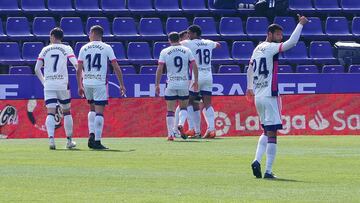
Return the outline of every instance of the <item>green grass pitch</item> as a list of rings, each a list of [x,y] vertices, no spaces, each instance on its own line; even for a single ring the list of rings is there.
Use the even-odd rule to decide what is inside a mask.
[[[188,142],[177,142],[169,143],[163,138],[136,138],[104,139],[103,143],[113,150],[107,151],[92,151],[87,148],[85,139],[75,139],[78,143],[78,150],[64,150],[65,139],[57,139],[57,151],[48,150],[47,139],[0,140],[0,202],[159,202],[360,202],[360,136],[317,136],[313,137],[305,136],[294,137],[288,136],[278,138],[278,152],[274,167],[274,173],[281,179],[274,181],[253,178],[250,166],[254,155],[258,137],[244,137],[222,138],[207,141],[203,140]],[[265,157],[261,163],[264,169]]]

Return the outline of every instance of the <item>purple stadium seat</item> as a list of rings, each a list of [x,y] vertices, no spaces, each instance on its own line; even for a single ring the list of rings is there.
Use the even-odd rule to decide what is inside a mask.
[[[75,56],[78,57],[79,56],[79,52],[82,46],[83,46],[88,42],[76,42],[75,46],[74,51]]]
[[[0,20],[0,40],[6,40],[7,38],[7,34],[6,36],[4,32],[2,20]]]
[[[80,17],[62,17],[60,23],[60,27],[63,29],[64,33],[64,37],[65,39],[76,40],[85,40],[87,39],[87,35],[84,34],[83,24]]]
[[[278,73],[293,73],[293,70],[291,66],[289,65],[279,65],[278,68]]]
[[[206,8],[205,0],[195,0],[197,1],[191,0],[181,0],[182,10],[187,13],[200,14],[204,13],[208,13],[209,11],[207,7]]]
[[[11,66],[9,69],[9,74],[33,74],[32,72],[32,68],[28,66]]]
[[[350,65],[349,70],[350,73],[360,73],[360,65]]]
[[[324,65],[322,69],[322,72],[325,73],[344,73],[345,70],[343,66],[341,65]]]
[[[181,11],[178,0],[154,0],[154,5],[157,12],[169,14],[180,13]]]
[[[343,12],[354,14],[354,13],[359,14],[360,12],[360,1],[356,0],[342,0],[339,2],[341,2],[340,4],[343,10]]]
[[[352,23],[352,32],[355,37],[360,37],[360,17],[354,17]]]
[[[165,40],[166,38],[166,36],[163,31],[162,23],[160,19],[161,18],[141,18],[139,25],[139,34],[144,38],[152,40]]]
[[[128,11],[128,9],[126,7],[126,0],[101,0],[101,6],[102,10],[106,13],[112,14],[116,14],[119,15],[121,13],[127,13]]]
[[[309,47],[310,56],[314,61],[315,63],[324,64],[337,64],[338,62],[338,60],[333,56],[333,52],[331,44],[327,41],[314,41],[310,43],[310,49]]]
[[[325,28],[327,36],[332,39],[341,40],[350,40],[352,39],[352,35],[349,31],[349,28],[347,19],[344,17],[328,17],[326,21],[326,25]]]
[[[299,73],[319,73],[319,70],[317,66],[315,65],[298,65],[296,68],[296,72]]]
[[[49,11],[60,14],[60,15],[65,14],[74,13],[75,11],[75,10],[72,5],[72,0],[60,0],[62,1],[56,0],[48,0],[48,7]]]
[[[183,17],[168,17],[166,23],[166,32],[169,33],[174,31],[179,32],[186,30],[188,30],[187,29],[189,25],[187,18]]]
[[[22,48],[22,57],[24,61],[24,62],[31,63],[31,64],[36,62],[37,59],[39,54],[44,46],[45,45],[41,42],[24,42]]]
[[[246,24],[247,35],[248,37],[249,38],[253,40],[265,40],[265,39],[267,35],[267,28],[269,24],[268,19],[265,17],[248,17]]]
[[[68,74],[76,74],[76,70],[75,67],[71,66],[68,66]]]
[[[310,17],[307,19],[310,21],[306,24],[307,25],[303,27],[302,34],[301,34],[304,38],[309,39],[315,40],[324,39],[326,38],[326,36],[323,31],[322,24],[320,18],[316,17]]]
[[[219,68],[218,73],[226,73],[224,74],[234,73],[238,74],[241,73],[241,68],[237,65],[221,65]]]
[[[133,40],[138,39],[139,35],[136,26],[135,21],[133,18],[129,17],[120,17],[122,18],[116,17],[113,22],[113,32],[116,38],[122,39],[125,40]]]
[[[312,4],[312,0],[289,0],[289,9],[290,11],[298,13],[311,14],[315,13],[315,9],[314,9]]]
[[[156,74],[157,66],[141,66],[140,69],[140,74]]]
[[[283,33],[284,37],[289,37],[295,29],[296,25],[295,21],[293,17],[275,17],[274,19],[274,23],[281,25],[283,28]]]
[[[219,29],[220,31],[221,37],[225,39],[235,40],[239,40],[246,39],[247,34],[244,34],[244,32],[241,18],[237,17],[222,17],[220,21]]]
[[[240,63],[241,64],[248,64],[253,51],[255,47],[252,41],[236,41],[233,43],[232,50],[232,56],[236,62]]]
[[[120,64],[124,64],[128,61],[127,60],[125,53],[125,49],[124,46],[122,42],[108,42],[109,45],[113,48],[115,56],[116,56],[117,60]]]
[[[0,9],[1,13],[6,14],[13,14],[17,13],[16,14],[20,12],[21,10],[19,8],[18,1],[14,0],[0,0]]]
[[[25,17],[9,17],[8,16],[6,25],[7,31],[7,35],[11,38],[17,40],[28,40],[33,38],[33,36],[30,32],[29,23],[27,18]]]
[[[215,21],[213,17],[195,17],[193,21],[193,24],[199,25],[201,27],[202,31],[202,35],[204,38],[213,39],[220,39],[220,37],[217,31]]]
[[[332,13],[340,12],[341,10],[340,6],[339,8],[338,0],[314,0],[314,6],[317,12],[321,12]]]
[[[75,0],[75,8],[77,12],[81,12],[85,14],[94,13],[102,12],[101,11],[100,7],[99,9],[99,4],[98,0]]]
[[[146,42],[130,42],[128,45],[127,54],[129,61],[134,64],[155,64],[156,62],[156,61],[152,59],[151,54],[150,47],[148,43]]]
[[[40,39],[49,39],[49,34],[51,30],[55,27],[56,27],[55,19],[52,17],[35,17],[33,21],[33,32],[36,37]]]
[[[28,13],[33,13],[35,14],[43,12],[47,12],[48,10],[45,5],[45,0],[21,0],[21,4],[22,10]]]
[[[128,8],[130,12],[144,14],[154,13],[155,11],[155,9],[153,7],[153,0],[128,0]]]
[[[87,19],[86,28],[86,32],[89,33],[91,27],[95,25],[99,25],[104,29],[104,33],[103,38],[108,39],[108,38],[112,38],[114,36],[111,33],[111,31],[108,19],[106,18],[108,17],[90,17]]]
[[[19,46],[17,42],[0,42],[0,64],[22,64],[22,59],[20,56],[20,51]]]
[[[220,43],[221,47],[219,48],[214,49],[212,53],[212,64],[232,64],[236,62],[231,58],[229,53],[229,49],[228,45],[226,41],[220,41],[217,43]]]
[[[121,69],[123,74],[136,74],[136,70],[135,70],[134,66],[130,65],[126,65],[124,66],[120,66]]]
[[[154,59],[158,60],[160,53],[162,50],[170,46],[169,42],[155,42],[153,48],[153,53]]]
[[[234,8],[235,9],[223,9],[215,8],[214,4],[214,0],[207,0],[208,2],[209,9],[212,13],[224,15],[224,14],[228,15],[232,15],[236,13],[238,11]]]
[[[313,60],[308,57],[307,48],[305,45],[306,44],[302,41],[299,41],[296,46],[290,49],[283,53],[285,59],[287,63],[294,64],[311,64]]]

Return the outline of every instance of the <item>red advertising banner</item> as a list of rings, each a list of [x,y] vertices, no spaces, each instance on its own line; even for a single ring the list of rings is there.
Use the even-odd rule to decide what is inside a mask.
[[[283,108],[282,112],[283,122],[283,130],[279,130],[281,135],[360,135],[360,94],[327,94],[325,95],[288,95],[282,96],[282,100]],[[127,98],[123,99],[110,99],[109,104],[106,108],[104,115],[105,121],[103,137],[153,137],[166,136],[166,120],[165,122],[166,108],[165,101],[161,98]],[[43,138],[47,137],[45,124],[46,110],[43,100],[0,100],[0,135],[4,138]],[[259,135],[262,131],[259,119],[254,104],[248,102],[244,96],[217,96],[213,98],[213,105],[216,112],[216,118],[215,122],[217,131],[217,136],[244,136]],[[77,99],[72,101],[72,114],[74,122],[74,137],[88,137],[87,118],[89,107],[85,100]],[[57,123],[56,137],[65,137],[63,126],[61,109],[59,109],[56,117]],[[202,130],[204,134],[206,126],[205,120],[202,118]]]

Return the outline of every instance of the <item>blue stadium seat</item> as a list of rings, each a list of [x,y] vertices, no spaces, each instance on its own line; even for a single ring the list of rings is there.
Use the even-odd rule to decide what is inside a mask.
[[[9,69],[9,74],[17,74],[15,75],[22,74],[33,74],[32,72],[32,68],[28,66],[11,66]]]
[[[219,29],[222,38],[230,40],[241,40],[246,39],[247,36],[244,32],[241,18],[237,17],[222,17],[220,21]]]
[[[197,1],[191,0],[183,0],[181,1],[182,9],[185,13],[198,14],[208,13],[209,11],[207,7],[206,8],[205,0],[195,0]]]
[[[140,69],[140,74],[156,74],[157,66],[151,66],[145,65],[147,66],[141,66]]]
[[[74,50],[74,53],[76,57],[79,57],[79,52],[82,46],[83,46],[88,42],[76,42]]]
[[[136,27],[135,21],[133,18],[129,17],[115,17],[113,21],[113,33],[117,39],[118,38],[124,40],[133,40],[138,39],[139,35]]]
[[[355,37],[360,37],[360,17],[354,17],[352,23],[352,32]]]
[[[118,15],[122,13],[126,14],[128,11],[128,9],[126,7],[126,0],[101,0],[101,7],[104,12],[110,14],[114,14]]]
[[[22,57],[24,61],[25,62],[31,64],[35,63],[39,55],[39,54],[44,46],[45,45],[41,42],[24,42],[22,48]]]
[[[83,24],[80,17],[62,17],[60,21],[60,27],[63,29],[64,33],[64,38],[70,40],[85,40],[87,39],[87,35],[84,34],[84,31]]]
[[[3,41],[1,40],[6,40],[7,38],[7,34],[6,36],[4,32],[2,20],[0,20],[0,40]]]
[[[50,11],[56,14],[61,14],[59,15],[74,13],[75,11],[75,10],[72,5],[72,0],[60,0],[62,1],[56,0],[48,0],[48,7],[49,11]]]
[[[291,66],[289,65],[279,65],[278,68],[278,73],[293,73],[293,70]]]
[[[233,43],[232,50],[232,56],[236,62],[240,63],[241,64],[248,64],[253,51],[255,47],[252,41],[236,41]]]
[[[7,30],[7,34],[11,39],[18,40],[28,40],[33,38],[33,36],[30,32],[29,23],[27,18],[25,17],[8,17],[7,20],[6,26]]]
[[[140,22],[139,23],[139,33],[143,38],[151,40],[164,40],[166,39],[166,35],[164,33],[161,20],[159,19],[161,18],[141,18]]]
[[[337,40],[351,40],[353,36],[352,35],[349,31],[349,28],[347,19],[344,17],[328,17],[326,21],[326,25],[325,28],[327,36],[332,39]]]
[[[130,12],[134,13],[145,14],[150,14],[155,12],[155,8],[154,10],[152,3],[153,3],[153,0],[127,0],[128,4],[128,8]]]
[[[360,65],[350,65],[349,68],[349,72],[352,73],[360,73]]]
[[[75,67],[71,66],[68,66],[68,74],[76,74],[76,70]]]
[[[162,50],[170,46],[169,42],[155,42],[153,48],[153,53],[154,59],[158,60],[160,53]]]
[[[206,0],[208,1],[208,5],[209,9],[212,13],[223,15],[233,15],[238,11],[234,8],[235,9],[223,9],[215,8],[214,4],[214,0]]]
[[[322,24],[320,18],[316,17],[310,17],[308,18],[309,22],[303,28],[301,36],[307,39],[315,40],[326,39],[326,36],[323,31]]]
[[[33,21],[33,34],[39,39],[49,39],[49,34],[51,30],[55,27],[56,27],[55,19],[52,17],[35,17]]]
[[[20,55],[20,50],[19,46],[17,42],[0,42],[0,64],[13,64],[15,65],[22,64],[22,60],[23,61]]]
[[[101,12],[101,9],[99,8],[99,4],[98,0],[75,0],[75,8],[77,12],[80,12],[88,15],[88,14]]]
[[[340,12],[341,10],[340,6],[339,8],[338,0],[314,0],[314,6],[317,12],[334,13]]]
[[[345,68],[341,65],[324,65],[322,69],[322,72],[325,73],[343,73],[345,72]]]
[[[0,10],[2,14],[18,14],[21,10],[19,8],[18,1],[16,0],[0,0]]]
[[[193,21],[193,24],[199,25],[201,27],[202,31],[202,37],[215,40],[218,39],[220,39],[220,36],[217,31],[215,21],[213,17],[195,17]]]
[[[155,64],[156,62],[156,60],[152,59],[151,54],[150,47],[148,43],[146,42],[130,42],[128,45],[127,54],[129,61],[134,64]]]
[[[294,30],[296,26],[296,25],[295,21],[293,17],[275,17],[274,19],[274,23],[281,25],[283,28],[283,36],[286,38],[290,36]]]
[[[220,65],[219,68],[218,73],[233,74],[237,74],[241,73],[241,68],[237,65]]]
[[[168,17],[166,23],[166,33],[169,33],[174,31],[179,32],[186,30],[188,30],[187,29],[189,25],[187,18],[183,17]]]
[[[122,42],[108,42],[109,45],[113,48],[115,56],[116,56],[117,60],[120,64],[125,64],[127,63],[127,59],[125,54],[125,50],[124,46]]]
[[[180,13],[181,11],[178,0],[154,0],[154,4],[155,8],[156,11],[162,13],[171,14]]]
[[[108,19],[107,17],[90,17],[88,18],[87,19],[86,28],[86,32],[89,33],[91,27],[95,25],[99,25],[104,29],[104,33],[103,37],[105,40],[110,39],[114,36],[112,35]]]
[[[29,13],[34,14],[38,14],[43,12],[47,12],[48,10],[45,5],[45,0],[21,0],[21,6],[23,11]]]
[[[308,57],[307,48],[304,42],[303,41],[299,41],[296,46],[290,49],[283,53],[285,61],[288,63],[293,64],[312,64],[312,59]]]
[[[341,6],[343,10],[343,12],[353,14],[360,14],[360,1],[356,0],[341,0],[340,3]]]
[[[310,49],[309,47],[310,56],[314,61],[315,63],[322,64],[337,64],[338,62],[338,60],[333,56],[333,52],[331,44],[327,41],[314,41],[310,43]]]
[[[232,64],[236,62],[231,58],[229,53],[229,49],[228,45],[226,41],[220,41],[217,43],[220,43],[221,47],[219,48],[214,49],[212,52],[212,64]]]
[[[319,70],[317,66],[315,65],[297,65],[296,68],[296,72],[299,73],[319,73]]]
[[[268,19],[265,17],[249,17],[247,18],[246,27],[248,39],[249,38],[253,40],[265,40],[265,39],[267,35],[267,28],[269,24]]]
[[[126,65],[124,66],[120,66],[121,69],[123,74],[136,74],[136,70],[135,70],[134,66],[130,65]]]
[[[312,4],[312,0],[289,0],[289,10],[296,13],[310,14],[314,14],[315,12],[315,10]]]

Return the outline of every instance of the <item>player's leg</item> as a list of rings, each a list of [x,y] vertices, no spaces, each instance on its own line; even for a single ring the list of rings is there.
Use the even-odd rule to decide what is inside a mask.
[[[199,102],[197,99],[199,94],[198,92],[194,92],[190,91],[189,100],[189,106],[193,106],[192,107],[188,113],[189,117],[191,117],[190,120],[192,120],[194,127],[194,132],[195,132],[194,136],[188,137],[191,138],[201,138],[200,132],[201,134],[201,127],[200,129],[201,123],[201,118]]]
[[[57,91],[58,96],[60,105],[63,111],[64,121],[64,128],[67,139],[66,149],[72,149],[76,147],[76,143],[72,140],[73,136],[73,120],[70,109],[71,107],[70,91],[69,90],[65,90],[63,91]]]
[[[92,149],[95,141],[95,120],[96,112],[95,114],[94,96],[94,88],[85,86],[84,87],[85,96],[89,105],[88,122],[89,137],[88,142],[88,147]]]
[[[204,106],[203,110],[203,114],[207,123],[207,130],[203,138],[215,138],[216,134],[215,133],[215,112],[211,104],[211,92],[209,91],[201,91],[201,93],[203,97]]]
[[[276,156],[277,148],[277,132],[275,131],[267,131],[268,140],[266,152],[266,170],[264,176],[264,178],[276,178],[272,171],[272,167]]]
[[[178,97],[176,91],[168,88],[166,88],[165,91],[165,99],[167,107],[166,121],[167,127],[167,132],[168,130],[167,137],[168,141],[173,141],[175,136],[174,129],[175,128],[177,127],[177,123],[175,123],[175,111],[176,101]]]
[[[188,116],[187,108],[189,100],[189,91],[185,90],[178,90],[178,95],[180,110],[179,114],[179,118],[178,129],[183,139],[187,139],[187,136],[184,130],[184,124]]]
[[[177,127],[176,127],[179,122],[179,117],[180,107],[179,104],[176,108],[174,118],[174,124],[175,122],[174,126],[173,131],[175,134],[176,137],[176,134],[179,134]]]
[[[101,141],[104,124],[104,113],[105,105],[109,104],[108,103],[107,85],[103,85],[103,86],[99,86],[94,88],[94,97],[95,111],[96,113],[94,125],[95,125],[95,140],[94,144],[93,149],[101,149],[99,150],[105,149],[109,149],[103,145],[102,145]]]
[[[49,148],[50,150],[54,150],[56,149],[54,137],[55,131],[55,124],[56,126],[55,117],[56,110],[57,100],[58,102],[56,92],[51,90],[45,90],[44,92],[44,96],[45,102],[47,109],[47,115],[45,123],[46,128],[49,139]]]

